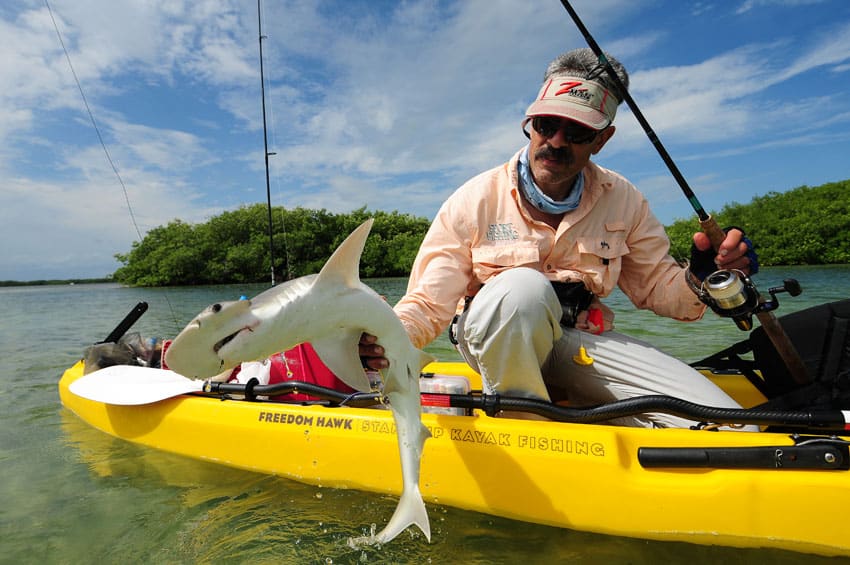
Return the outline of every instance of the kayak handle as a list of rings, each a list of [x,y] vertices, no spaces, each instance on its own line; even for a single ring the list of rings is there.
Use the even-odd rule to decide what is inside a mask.
[[[850,470],[850,453],[847,442],[838,440],[822,440],[793,445],[741,447],[639,447],[638,452],[638,460],[644,468],[706,468],[798,470],[802,469],[821,470]]]

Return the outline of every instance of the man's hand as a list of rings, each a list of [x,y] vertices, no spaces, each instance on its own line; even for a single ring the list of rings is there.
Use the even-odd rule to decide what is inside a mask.
[[[700,281],[715,271],[722,269],[737,269],[748,275],[758,272],[758,261],[750,240],[745,237],[743,232],[737,228],[729,228],[726,235],[717,252],[713,251],[711,243],[707,235],[702,232],[695,233],[693,237],[693,244],[689,269]]]
[[[361,336],[359,343],[359,354],[364,368],[375,370],[386,369],[389,365],[389,361],[384,356],[384,348],[377,343],[377,337],[373,335],[364,332]]]

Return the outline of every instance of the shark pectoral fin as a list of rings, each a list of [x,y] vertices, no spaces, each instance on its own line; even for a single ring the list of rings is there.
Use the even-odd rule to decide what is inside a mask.
[[[358,346],[362,330],[348,330],[341,335],[339,333],[311,341],[311,344],[321,360],[337,377],[351,387],[362,392],[367,392],[371,390],[371,385],[364,371],[358,352]]]
[[[436,361],[436,357],[433,356],[418,349],[420,356],[420,370],[429,364]]]
[[[383,392],[390,397],[395,393],[403,393],[413,387],[419,393],[421,370],[428,364],[436,360],[433,356],[417,349],[413,358],[406,365],[406,378],[392,378],[392,374],[405,369],[399,369],[397,364],[390,363],[390,367],[386,372]]]
[[[355,288],[360,284],[359,273],[360,258],[365,247],[365,243],[374,220],[370,218],[364,222],[348,236],[327,261],[318,275],[316,283],[339,285]]]

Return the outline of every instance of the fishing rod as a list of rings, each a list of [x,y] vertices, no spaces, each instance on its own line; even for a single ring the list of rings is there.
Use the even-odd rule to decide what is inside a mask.
[[[268,152],[267,126],[266,113],[263,60],[263,40],[265,37],[262,32],[261,5],[261,0],[257,0],[259,44],[259,53],[261,88],[262,110],[264,146],[265,176],[267,199],[269,247],[270,256],[271,286],[275,286],[275,265],[272,210],[270,187],[269,162],[269,156],[277,154]]]
[[[739,328],[745,330],[751,329],[750,314],[755,312],[758,319],[796,383],[805,384],[811,381],[805,365],[796,349],[772,311],[778,306],[775,296],[775,292],[771,292],[772,301],[763,301],[751,280],[746,276],[742,282],[733,271],[719,271],[708,278],[723,296],[723,300],[729,299],[728,293],[738,293],[728,302],[735,305],[726,312],[723,308],[711,307],[718,314],[734,318]],[[673,176],[697,215],[703,232],[708,236],[714,249],[718,250],[726,235],[713,217],[706,212],[693,191],[635,102],[603,52],[568,0],[561,0],[562,4],[602,66],[618,88],[627,104]],[[795,296],[800,292],[799,285],[786,283],[784,290]],[[771,289],[777,292],[781,289]]]

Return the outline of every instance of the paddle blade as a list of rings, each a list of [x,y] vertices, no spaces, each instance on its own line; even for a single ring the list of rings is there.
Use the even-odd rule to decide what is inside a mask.
[[[188,379],[170,370],[156,369],[136,366],[116,365],[95,371],[76,380],[69,387],[70,392],[83,398],[107,404],[122,405],[142,405],[156,402],[191,392],[202,391],[203,381]]]

